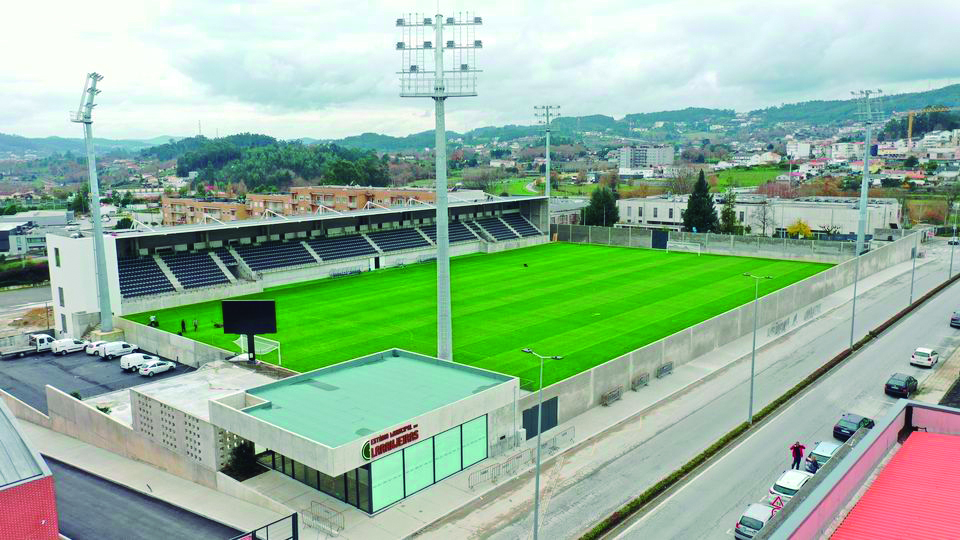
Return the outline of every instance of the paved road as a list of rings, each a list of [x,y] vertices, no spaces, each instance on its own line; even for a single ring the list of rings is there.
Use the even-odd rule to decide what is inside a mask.
[[[891,373],[898,372],[910,374],[922,382],[933,370],[909,366],[909,356],[917,346],[930,346],[941,352],[945,360],[960,343],[960,330],[949,328],[948,315],[956,306],[960,284],[954,284],[860,351],[771,421],[634,524],[620,539],[658,538],[732,538],[732,528],[747,504],[760,501],[780,474],[789,467],[788,446],[798,439],[810,449],[817,441],[832,440],[832,427],[842,412],[853,412],[874,418],[882,417],[897,400],[883,394],[883,384]]]
[[[54,475],[60,532],[72,540],[152,540],[160,538],[173,540],[214,539],[228,539],[240,534],[240,532],[164,502],[128,489],[47,457],[44,458]]]
[[[547,486],[551,491],[543,511],[541,535],[548,538],[573,538],[686,462],[744,419],[748,391],[749,361],[741,363],[617,429],[621,433],[629,431],[636,444],[602,465],[569,481]],[[849,307],[826,315],[830,330],[812,341],[800,331],[766,347],[758,355],[755,410],[759,410],[848,345],[849,337]],[[907,305],[910,287],[909,273],[859,296],[857,325],[858,335],[876,326]],[[474,536],[502,539],[527,537],[532,525],[531,508],[519,508],[509,515],[499,515],[478,527],[470,526]],[[916,297],[944,281],[949,253],[942,241],[938,246],[926,247],[927,256],[937,259],[917,267]],[[719,523],[722,513],[713,518],[697,504],[687,511]],[[945,308],[935,328],[940,328],[951,308]],[[820,420],[825,425],[835,422],[835,412]],[[771,451],[781,458],[785,451],[780,443]],[[568,453],[567,460],[576,460],[581,452]],[[669,536],[658,531],[647,537],[664,538]],[[750,501],[762,495],[763,488],[754,496],[751,491]],[[790,436],[798,437],[801,433],[791,432]],[[600,437],[597,446],[606,442]],[[889,374],[885,369],[880,378]]]
[[[9,290],[0,292],[0,319],[7,319],[21,316],[23,312],[29,309],[42,306],[51,300],[51,288],[48,286]]]

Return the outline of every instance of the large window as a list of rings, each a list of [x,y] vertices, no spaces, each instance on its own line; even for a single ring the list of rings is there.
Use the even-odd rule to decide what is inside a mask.
[[[403,452],[397,452],[375,461],[371,465],[371,475],[373,483],[372,490],[372,511],[376,512],[404,497],[403,478]]]
[[[58,289],[59,303],[60,307],[65,307],[64,291],[63,287],[58,287]]]
[[[486,458],[487,456],[487,421],[486,416],[482,416],[462,425],[462,461],[463,469]]]
[[[55,261],[55,265],[56,267],[60,267],[61,266],[60,261],[60,253],[59,248],[54,248]]]
[[[461,428],[458,426],[434,437],[435,453],[435,481],[439,481],[461,470],[462,466],[461,455]]]
[[[408,496],[434,483],[434,473],[433,438],[429,438],[411,446],[404,451],[405,496]]]

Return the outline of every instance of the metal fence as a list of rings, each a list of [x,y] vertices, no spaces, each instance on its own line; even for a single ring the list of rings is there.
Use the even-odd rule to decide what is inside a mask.
[[[520,446],[523,442],[521,433],[515,433],[513,436],[509,436],[497,441],[496,443],[490,445],[488,454],[488,458],[496,458]]]
[[[343,513],[333,509],[317,501],[311,501],[310,509],[301,511],[303,521],[306,526],[314,528],[333,536],[338,536],[340,532],[344,529],[345,523]]]
[[[468,486],[471,490],[486,482],[496,483],[501,480],[514,477],[523,469],[534,464],[536,459],[536,445],[531,448],[527,448],[516,453],[501,462],[492,464],[472,472],[468,478]],[[571,426],[565,429],[550,439],[541,442],[541,459],[551,456],[563,448],[572,444],[575,439],[575,427]]]
[[[229,540],[299,540],[298,515],[295,513],[284,518],[251,531],[233,537]]]

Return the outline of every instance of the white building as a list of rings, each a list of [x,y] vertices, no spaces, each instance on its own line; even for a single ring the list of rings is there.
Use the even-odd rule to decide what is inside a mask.
[[[807,142],[802,142],[793,140],[786,143],[786,155],[792,159],[801,158],[808,158],[811,152],[811,144]]]
[[[823,232],[827,227],[838,228],[841,234],[856,234],[859,218],[858,199],[854,197],[808,197],[796,199],[769,198],[762,195],[738,195],[734,210],[739,223],[750,226],[752,233],[770,236],[794,223],[799,219],[807,223],[813,231]],[[638,227],[681,229],[683,224],[682,213],[687,207],[688,195],[665,195],[642,198],[621,199],[617,201],[621,224]],[[867,233],[876,228],[887,228],[900,221],[900,206],[897,200],[892,198],[872,198],[868,200]],[[715,204],[718,216],[722,208],[722,200],[715,196]],[[767,228],[765,232],[761,230],[764,211],[766,214]],[[763,211],[764,202],[768,209]]]
[[[830,157],[833,159],[850,159],[858,157],[862,157],[862,143],[842,143],[838,142],[833,144],[831,147],[831,152]]]
[[[619,165],[620,169],[639,169],[657,166],[672,165],[674,160],[674,147],[671,145],[642,145],[638,146],[630,146],[621,148],[619,152]]]

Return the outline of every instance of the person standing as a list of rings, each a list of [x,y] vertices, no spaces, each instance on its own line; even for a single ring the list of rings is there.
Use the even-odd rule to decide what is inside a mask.
[[[789,448],[792,454],[793,460],[791,469],[795,469],[800,470],[800,465],[802,461],[805,448],[798,440]]]
[[[806,469],[807,471],[815,474],[820,467],[819,463],[816,459],[812,454],[807,456],[807,464]]]
[[[193,322],[194,331],[197,332],[198,330],[198,323],[197,319],[194,318],[192,322]]]
[[[181,319],[181,331],[180,335],[183,335],[185,332],[186,334],[186,324],[184,319]]]

